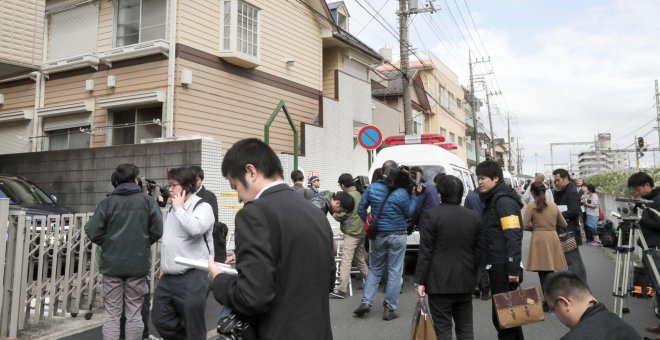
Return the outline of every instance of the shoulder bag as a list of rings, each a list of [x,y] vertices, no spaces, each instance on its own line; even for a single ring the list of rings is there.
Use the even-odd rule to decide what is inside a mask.
[[[543,299],[540,286],[535,286],[523,289],[519,286],[518,290],[496,294],[492,298],[495,306],[498,320],[500,327],[504,329],[521,326],[532,323],[539,322],[544,320],[544,314],[542,304]]]
[[[372,215],[372,220],[369,224],[369,229],[368,227],[367,235],[370,240],[374,240],[376,237],[378,229],[378,225],[383,209],[386,204],[388,199],[393,191],[394,190],[392,190],[388,188],[388,192],[384,199],[382,204],[379,209],[376,216],[374,218]]]

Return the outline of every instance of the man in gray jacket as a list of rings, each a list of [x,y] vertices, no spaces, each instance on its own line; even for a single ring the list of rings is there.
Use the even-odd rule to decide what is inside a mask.
[[[99,203],[92,218],[85,227],[85,231],[90,240],[101,247],[100,271],[103,275],[102,282],[106,315],[103,327],[103,339],[118,339],[120,335],[120,318],[125,305],[126,326],[125,333],[127,339],[141,339],[144,326],[141,316],[143,297],[148,291],[147,280],[150,264],[151,245],[161,238],[163,231],[163,225],[161,213],[154,198],[144,194],[137,184],[138,168],[132,164],[120,164],[112,174],[111,180],[115,189],[108,197]]]

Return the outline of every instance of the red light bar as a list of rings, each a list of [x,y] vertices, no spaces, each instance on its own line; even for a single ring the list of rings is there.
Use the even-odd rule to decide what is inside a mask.
[[[424,134],[420,135],[403,135],[391,136],[385,139],[385,144],[390,145],[418,144],[435,144],[444,142],[445,140],[444,136],[437,134]]]
[[[438,146],[449,151],[453,150],[457,150],[458,148],[455,144],[451,143],[437,143]]]

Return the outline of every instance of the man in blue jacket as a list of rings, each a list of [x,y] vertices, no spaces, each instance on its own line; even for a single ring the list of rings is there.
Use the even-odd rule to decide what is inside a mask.
[[[376,224],[377,231],[371,245],[371,254],[368,274],[360,306],[353,313],[360,318],[370,311],[383,271],[387,268],[387,284],[385,292],[384,310],[383,319],[389,321],[399,316],[396,314],[402,282],[403,262],[406,248],[407,232],[407,220],[413,215],[417,202],[416,193],[422,191],[421,185],[416,186],[410,195],[407,188],[389,186],[382,181],[378,181],[369,186],[364,193],[358,207],[358,214],[365,221],[367,217],[367,207],[371,206],[371,214],[374,221],[371,228]],[[393,183],[397,166],[394,161],[388,160],[382,166],[384,177],[391,175]]]

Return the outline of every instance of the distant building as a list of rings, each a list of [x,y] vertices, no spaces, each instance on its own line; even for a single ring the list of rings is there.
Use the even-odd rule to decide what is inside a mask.
[[[595,145],[594,149],[578,154],[578,161],[579,177],[586,177],[597,174],[624,170],[627,166],[627,158],[626,153],[617,152],[612,150],[611,133],[600,133],[595,136]]]

